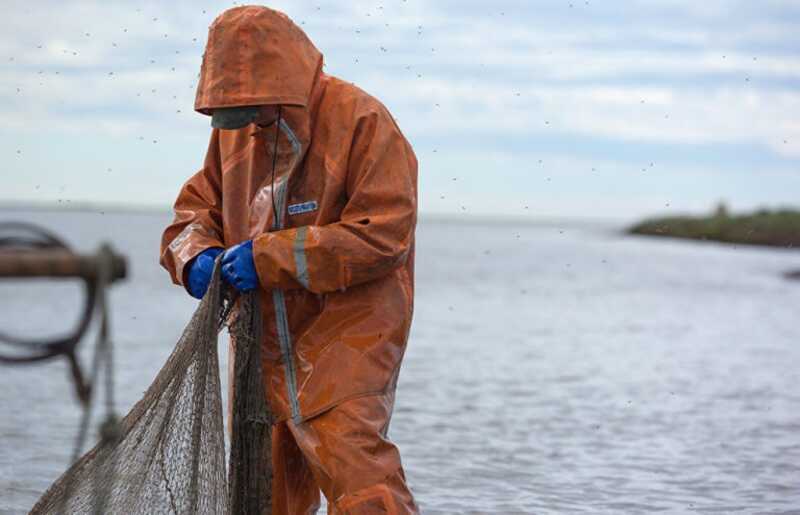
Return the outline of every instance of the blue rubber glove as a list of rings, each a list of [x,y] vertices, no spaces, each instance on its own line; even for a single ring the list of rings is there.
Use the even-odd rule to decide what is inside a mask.
[[[219,254],[225,251],[222,248],[214,247],[205,250],[190,261],[188,276],[188,289],[190,294],[197,299],[202,299],[208,288],[213,273],[215,260]]]
[[[253,256],[253,247],[252,240],[248,240],[226,250],[222,259],[222,273],[224,280],[241,292],[245,292],[255,289],[259,283],[254,261]]]

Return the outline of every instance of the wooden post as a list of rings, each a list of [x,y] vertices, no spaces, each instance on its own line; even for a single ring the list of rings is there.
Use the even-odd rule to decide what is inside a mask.
[[[45,250],[30,250],[0,251],[0,278],[80,278],[91,281],[96,280],[100,269],[100,255],[80,255],[64,250]],[[127,275],[127,263],[125,257],[112,253],[111,275],[110,279],[112,282],[125,279]]]

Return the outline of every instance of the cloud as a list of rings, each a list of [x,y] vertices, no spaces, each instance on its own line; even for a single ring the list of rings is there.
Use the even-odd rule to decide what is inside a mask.
[[[467,152],[471,143],[458,148],[457,140],[473,141],[478,133],[486,147],[501,153],[508,150],[507,139],[557,142],[561,148],[595,139],[617,148],[644,143],[679,149],[688,157],[703,145],[759,150],[795,166],[800,156],[800,49],[797,39],[800,11],[792,2],[696,1],[567,2],[544,0],[533,10],[528,0],[507,0],[490,4],[471,0],[407,1],[390,3],[317,1],[300,3],[281,0],[274,2],[304,28],[326,56],[326,71],[350,80],[382,100],[421,149],[433,149],[446,144],[449,152]],[[46,132],[52,137],[75,138],[100,130],[135,142],[142,138],[159,139],[183,131],[206,135],[208,119],[192,112],[196,80],[208,24],[229,4],[210,3],[204,8],[192,3],[113,3],[93,1],[26,3],[11,2],[0,25],[0,133],[10,136]],[[714,166],[722,169],[742,159],[720,156]],[[0,150],[13,151],[14,141],[7,138]],[[655,155],[652,160],[667,162],[675,156]],[[174,148],[175,152],[196,153],[198,149]]]
[[[796,120],[800,109],[800,93],[794,90],[762,90],[740,86],[707,91],[666,87],[580,86],[566,87],[527,85],[511,85],[495,82],[450,81],[435,78],[399,79],[376,75],[364,80],[373,90],[384,90],[393,87],[403,92],[403,103],[395,114],[403,120],[413,119],[418,122],[420,135],[427,137],[440,133],[494,130],[498,135],[528,133],[533,139],[538,134],[555,131],[563,134],[590,135],[632,142],[643,141],[697,145],[711,143],[755,143],[769,147],[776,153],[790,157],[800,157],[800,126]]]

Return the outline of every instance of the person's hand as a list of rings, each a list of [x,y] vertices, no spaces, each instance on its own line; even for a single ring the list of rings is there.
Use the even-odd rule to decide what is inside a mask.
[[[222,259],[222,273],[224,280],[241,292],[245,292],[255,289],[259,284],[253,256],[252,244],[252,240],[248,240],[226,250]]]
[[[198,299],[202,299],[208,288],[213,273],[215,260],[220,253],[224,252],[224,249],[217,247],[212,247],[204,251],[195,257],[189,264],[188,283],[189,294]]]

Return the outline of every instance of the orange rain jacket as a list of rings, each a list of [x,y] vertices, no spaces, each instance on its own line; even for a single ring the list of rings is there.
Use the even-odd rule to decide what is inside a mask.
[[[299,423],[346,400],[368,395],[394,392],[412,318],[414,273],[414,235],[417,207],[417,162],[411,147],[383,104],[353,85],[322,73],[323,56],[298,27],[282,14],[265,8],[243,7],[229,10],[211,26],[198,84],[195,109],[204,115],[219,107],[282,104],[282,122],[266,128],[251,125],[239,130],[213,130],[203,168],[185,183],[174,205],[175,219],[163,235],[161,261],[176,284],[185,284],[184,269],[189,261],[208,247],[228,247],[253,238],[254,259],[261,286],[264,333],[265,380],[270,402],[279,417]],[[279,138],[274,184],[271,175],[275,130]]]

